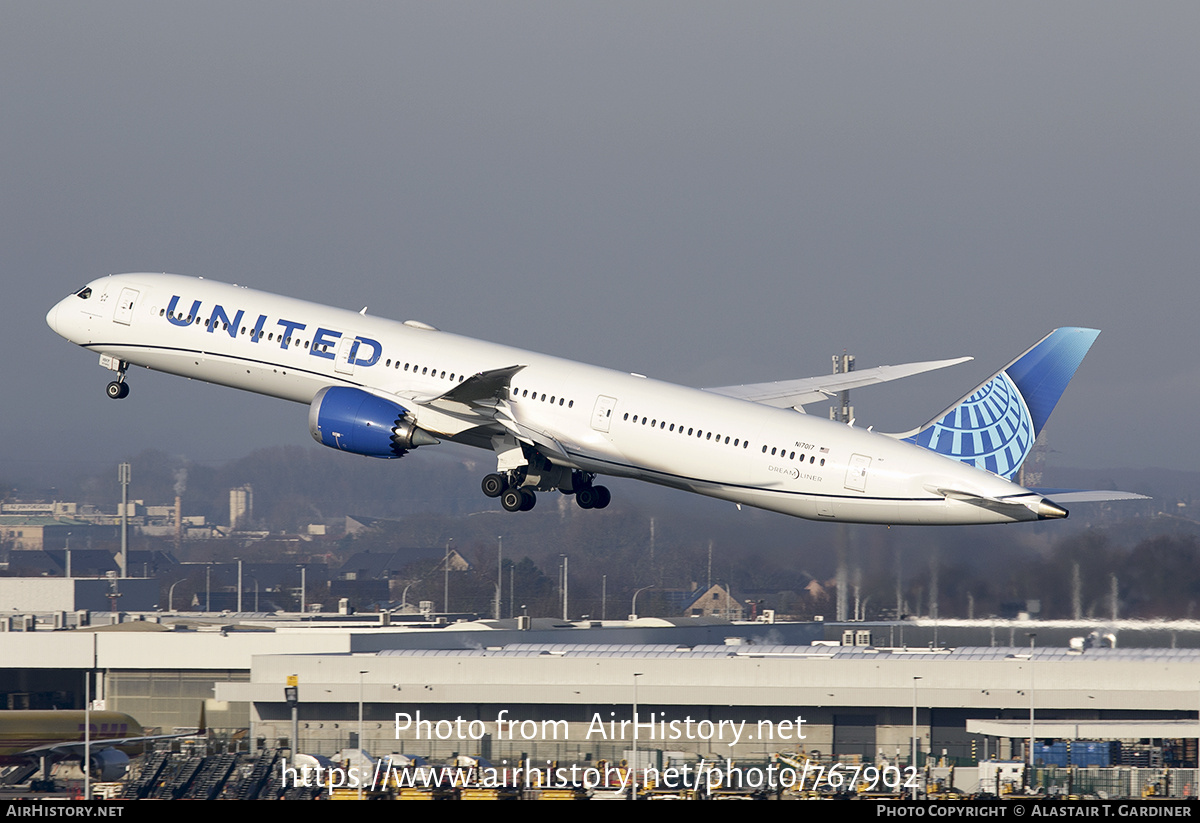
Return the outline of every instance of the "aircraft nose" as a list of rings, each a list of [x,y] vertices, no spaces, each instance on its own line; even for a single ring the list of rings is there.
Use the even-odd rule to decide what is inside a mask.
[[[61,305],[56,303],[49,311],[46,316],[46,321],[51,329],[60,334],[57,323],[57,317],[60,306]]]

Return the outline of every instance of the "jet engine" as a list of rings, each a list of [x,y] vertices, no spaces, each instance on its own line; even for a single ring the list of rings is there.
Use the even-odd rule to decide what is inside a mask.
[[[104,782],[110,782],[118,780],[124,776],[127,770],[130,760],[128,756],[120,750],[111,748],[92,753],[90,760],[90,771],[92,778]]]
[[[332,386],[321,389],[310,404],[309,423],[310,432],[316,441],[332,448],[361,455],[380,458],[400,458],[410,449],[423,445],[434,445],[440,442],[427,432],[418,428],[410,417],[408,410],[394,401],[351,387]]]

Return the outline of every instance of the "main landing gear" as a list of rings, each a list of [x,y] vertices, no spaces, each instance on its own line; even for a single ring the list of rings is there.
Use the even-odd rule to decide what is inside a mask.
[[[536,486],[528,485],[532,479],[525,468],[507,472],[489,474],[482,479],[481,488],[486,497],[499,498],[503,508],[509,512],[530,511],[537,502],[536,491],[548,491],[554,488],[540,484]],[[608,506],[612,496],[606,487],[592,485],[593,474],[575,471],[570,473],[569,480],[556,487],[564,494],[574,494],[578,505],[584,509],[602,509]]]

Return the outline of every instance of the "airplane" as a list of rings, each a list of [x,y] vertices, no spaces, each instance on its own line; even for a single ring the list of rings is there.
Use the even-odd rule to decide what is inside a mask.
[[[128,714],[112,711],[56,710],[0,710],[0,764],[21,764],[41,760],[44,779],[49,779],[50,764],[56,760],[83,760],[87,757],[92,776],[103,781],[117,780],[125,774],[131,757],[140,754],[145,743],[206,734],[203,706],[199,731],[175,734],[145,735],[142,725]],[[90,723],[89,744],[85,744],[85,723]],[[90,754],[85,754],[85,748],[90,748]]]
[[[493,451],[497,468],[482,479],[482,491],[508,511],[530,511],[540,492],[562,491],[584,509],[605,509],[612,497],[595,479],[604,476],[633,478],[810,520],[886,524],[985,524],[1067,518],[1067,503],[1141,498],[1130,493],[1026,489],[1014,478],[1066,386],[1099,332],[1082,328],[1057,328],[944,412],[912,432],[885,434],[803,413],[805,404],[826,400],[836,392],[954,365],[970,358],[923,362],[771,383],[696,389],[448,333],[418,320],[399,322],[201,278],[167,274],[131,273],[98,278],[59,302],[47,313],[48,326],[67,340],[99,354],[101,365],[117,374],[105,391],[113,400],[128,396],[127,370],[133,365],[306,404],[311,435],[325,446],[363,456],[392,459],[446,441]]]

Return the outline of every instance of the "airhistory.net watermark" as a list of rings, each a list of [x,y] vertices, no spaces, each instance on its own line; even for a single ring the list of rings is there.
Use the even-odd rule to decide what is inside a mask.
[[[691,715],[679,719],[663,713],[634,714],[630,719],[618,719],[615,712],[609,712],[607,719],[601,712],[594,712],[581,736],[588,741],[645,741],[649,742],[698,741],[737,744],[749,741],[798,741],[806,739],[803,717],[776,721],[762,719],[750,725],[747,721],[694,719]],[[423,718],[420,711],[395,713],[395,735],[398,740],[407,732],[415,740],[435,741],[456,740],[479,740],[490,734],[499,741],[563,741],[571,739],[567,720],[537,720],[512,718],[508,709],[499,711],[494,722],[463,718],[431,720]]]
[[[534,766],[527,761],[510,768],[505,760],[498,766],[442,766],[398,767],[381,758],[370,770],[347,766],[281,766],[283,783],[289,787],[379,790],[387,788],[435,790],[469,786],[490,789],[517,788],[550,789],[556,788],[613,789],[628,790],[634,777],[631,770],[614,766],[556,766],[549,760],[546,766]],[[665,768],[647,767],[639,771],[638,782],[672,790],[694,790],[789,789],[818,779],[827,767],[808,764],[802,769],[779,765],[739,767],[728,761],[711,763],[702,759],[696,765],[686,764]],[[892,789],[900,787],[908,777],[899,769],[878,769],[866,767]],[[863,767],[847,767],[845,773],[837,776],[836,784],[853,785],[862,775]]]

